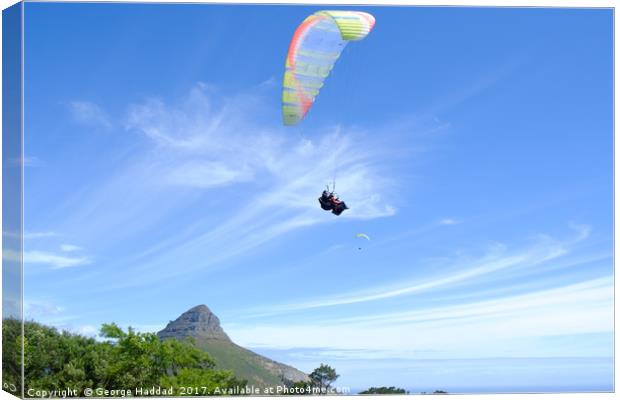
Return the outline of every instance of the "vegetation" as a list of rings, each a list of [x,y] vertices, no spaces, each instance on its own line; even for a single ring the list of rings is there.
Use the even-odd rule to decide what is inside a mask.
[[[339,376],[335,369],[326,364],[322,364],[309,375],[311,381],[284,382],[289,390],[285,394],[297,395],[312,394],[330,394],[331,384],[336,381]]]
[[[202,350],[206,343],[196,343],[191,339],[181,341],[173,339],[162,341],[153,333],[139,333],[130,328],[126,332],[114,323],[102,325],[100,332],[101,341],[52,328],[35,322],[25,322],[24,327],[25,394],[29,397],[41,397],[41,392],[61,391],[69,388],[76,391],[75,396],[84,396],[84,389],[98,389],[112,391],[120,389],[134,390],[142,387],[143,391],[132,395],[148,395],[150,390],[161,388],[172,391],[161,394],[168,396],[179,395],[244,394],[235,391],[245,387],[248,382],[235,376],[230,370],[216,368],[216,363],[210,354]],[[21,380],[21,358],[22,326],[19,320],[5,319],[3,323],[3,381],[18,384]],[[310,381],[286,382],[287,394],[331,394],[333,384],[339,377],[335,369],[326,364],[322,364],[309,375]],[[211,344],[220,357],[234,363],[239,363],[248,358],[236,347]],[[360,394],[406,394],[405,389],[393,387],[371,387]],[[261,372],[251,363],[245,366],[249,373]],[[271,376],[261,374],[258,379],[267,381]],[[192,388],[181,392],[179,388]],[[437,390],[436,394],[445,392]]]
[[[328,393],[332,383],[336,381],[339,376],[336,372],[336,370],[328,365],[322,364],[317,368],[309,375],[313,386],[318,388],[322,393]]]
[[[21,337],[21,323],[15,319],[5,319],[2,328],[2,375],[3,387],[8,390],[17,395],[21,394],[21,356],[22,352]]]
[[[387,387],[383,386],[381,387],[372,387],[364,391],[360,392],[360,394],[409,394],[406,390],[401,388],[397,388],[393,386]]]
[[[166,340],[161,342],[154,333],[138,333],[129,328],[126,332],[115,324],[103,324],[100,334],[106,341],[101,341],[65,332],[60,333],[55,329],[33,322],[25,322],[24,356],[26,389],[53,391],[69,388],[76,389],[81,397],[86,388],[116,390],[120,388],[143,388],[193,386],[226,389],[245,386],[246,382],[238,379],[229,371],[215,369],[215,363],[209,355],[195,347],[191,341]],[[20,382],[19,353],[21,338],[21,323],[17,320],[3,320],[3,344],[15,344],[15,348],[3,351],[3,382]],[[170,394],[193,394],[204,395],[212,392],[175,393]]]
[[[181,393],[175,394],[199,395],[223,393],[224,389],[232,389],[245,387],[248,382],[236,378],[229,370],[183,368],[175,375],[168,375],[161,378],[160,382],[160,386],[178,388],[182,387],[187,388],[196,388],[195,392]]]
[[[238,377],[248,380],[248,384],[262,387],[282,385],[282,380],[280,376],[266,367],[260,356],[252,352],[229,341],[214,339],[208,339],[206,340],[197,340],[196,347],[208,353],[216,363],[218,368],[234,371]]]

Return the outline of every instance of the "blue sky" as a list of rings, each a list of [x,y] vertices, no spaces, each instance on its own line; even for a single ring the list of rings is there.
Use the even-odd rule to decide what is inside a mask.
[[[297,128],[281,126],[280,82],[290,37],[298,24],[319,7],[27,3],[25,13],[25,317],[91,336],[106,321],[154,332],[192,306],[206,303],[221,319],[224,328],[236,342],[308,372],[324,361],[338,369],[340,385],[358,388],[391,384],[417,391],[612,390],[613,329],[612,190],[612,10],[362,7],[376,17],[375,30],[363,41],[348,46],[307,117]],[[338,192],[351,208],[338,218],[321,210],[316,200],[323,186],[335,177]],[[357,231],[369,234],[370,243],[354,237]]]

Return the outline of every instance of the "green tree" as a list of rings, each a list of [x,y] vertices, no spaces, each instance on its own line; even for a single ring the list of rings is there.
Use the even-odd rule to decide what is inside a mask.
[[[238,380],[231,371],[217,370],[213,359],[206,353],[196,347],[192,341],[168,340],[161,342],[154,333],[138,333],[130,328],[125,332],[115,324],[103,324],[100,335],[107,341],[101,341],[65,332],[30,321],[23,323],[24,333],[22,337],[22,321],[5,319],[3,323],[3,382],[16,384],[18,391],[21,372],[20,355],[22,341],[24,346],[24,372],[26,389],[62,390],[75,388],[81,396],[85,388],[96,388],[112,389],[160,386],[164,384],[168,386],[195,384],[201,386],[227,388],[246,385],[246,381]]]
[[[2,380],[8,389],[13,391],[14,395],[21,395],[21,363],[22,347],[21,324],[19,320],[12,318],[3,319],[2,328]]]
[[[104,324],[101,329],[101,337],[111,339],[108,343],[112,346],[110,362],[107,366],[105,376],[106,385],[114,388],[133,387],[145,387],[158,385],[162,377],[168,375],[175,376],[185,369],[212,369],[215,365],[213,359],[206,353],[196,348],[191,341],[168,340],[161,342],[154,333],[137,333],[130,327],[126,333],[115,324]]]
[[[102,375],[101,363],[107,356],[105,347],[98,343],[94,339],[70,334],[66,332],[60,333],[55,329],[34,322],[28,321],[23,324],[25,337],[23,341],[24,349],[24,375],[27,389],[44,389],[48,390],[72,388],[80,391],[99,382]],[[21,334],[16,339],[21,344]],[[14,322],[19,325],[21,330],[21,322]],[[5,327],[8,321],[4,320]]]
[[[409,393],[404,389],[400,388],[397,388],[393,386],[387,387],[384,386],[380,387],[372,387],[364,391],[360,392],[360,394],[405,394]]]
[[[313,386],[311,381],[292,381],[283,379],[286,387],[290,389],[287,393],[289,395],[308,395],[313,394],[312,390]]]
[[[319,389],[320,393],[324,394],[328,392],[331,387],[331,384],[336,381],[339,376],[335,369],[326,364],[322,364],[317,368],[309,375],[313,386]]]

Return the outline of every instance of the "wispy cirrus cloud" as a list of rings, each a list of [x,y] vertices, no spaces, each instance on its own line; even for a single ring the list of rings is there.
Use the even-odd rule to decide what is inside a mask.
[[[8,165],[11,166],[36,167],[43,166],[43,162],[38,158],[34,156],[25,156],[22,158],[11,158],[7,160]]]
[[[79,100],[67,102],[67,105],[71,114],[75,121],[81,124],[99,126],[106,128],[112,128],[112,121],[104,109],[97,104],[89,101]]]
[[[61,244],[60,246],[60,250],[64,252],[75,252],[81,250],[81,247],[75,245],[69,244]]]
[[[450,218],[444,218],[440,220],[437,222],[441,225],[456,225],[461,223],[462,221],[456,219]]]
[[[49,231],[45,232],[25,232],[23,236],[25,240],[26,239],[36,239],[40,238],[53,237],[59,235],[55,232]]]
[[[89,264],[93,261],[90,258],[85,256],[81,257],[72,257],[51,252],[34,250],[32,251],[23,251],[23,264],[38,264],[47,265],[54,269],[58,269],[82,266]],[[22,256],[19,252],[8,249],[3,250],[3,259],[9,261],[17,262],[21,261]]]
[[[31,319],[38,319],[58,316],[64,312],[64,308],[54,303],[49,301],[33,300],[29,300],[24,303],[24,313],[26,318]]]
[[[425,271],[438,270],[425,278],[416,278],[409,282],[372,286],[342,294],[325,295],[306,301],[274,304],[253,308],[226,329],[233,339],[246,346],[282,351],[295,360],[346,360],[474,358],[495,357],[577,357],[597,355],[606,358],[610,353],[613,330],[613,277],[604,273],[569,275],[571,271],[608,263],[611,255],[573,255],[591,235],[591,227],[571,223],[572,235],[560,240],[545,234],[534,235],[532,243],[517,248],[502,244],[494,244],[486,254],[474,259],[458,253],[443,266],[433,263],[432,268],[418,268]],[[545,272],[563,270],[566,280],[544,280]],[[578,341],[581,345],[569,350],[559,338]]]
[[[575,226],[578,231],[574,237],[561,242],[546,235],[538,235],[536,243],[525,248],[508,251],[505,245],[496,244],[483,256],[475,260],[467,260],[459,259],[448,261],[449,265],[442,268],[447,273],[424,280],[416,280],[405,284],[400,283],[389,286],[381,286],[309,301],[265,307],[269,310],[252,310],[251,315],[270,315],[318,308],[338,306],[378,301],[432,291],[442,290],[462,284],[467,284],[478,279],[510,269],[528,269],[562,257],[570,252],[571,246],[587,238],[590,233],[590,226]]]
[[[19,232],[14,232],[6,231],[4,232],[3,233],[3,237],[4,236],[12,238],[19,238],[23,237],[25,240],[29,239],[33,239],[46,238],[53,237],[59,235],[55,232],[50,231],[44,232],[25,232],[22,234],[17,233]]]
[[[44,251],[24,251],[24,264],[42,264],[51,266],[54,269],[58,269],[82,266],[89,264],[93,261],[88,257],[84,256],[80,257],[72,257]]]
[[[49,298],[38,298],[31,296],[23,303],[24,320],[33,320],[54,327],[60,331],[65,331],[87,337],[94,337],[98,336],[99,330],[95,325],[89,324],[77,323],[76,321],[80,320],[80,316],[71,312],[71,307],[66,307],[57,303],[57,301]]]
[[[567,353],[563,346],[554,347],[544,338],[557,336],[611,334],[613,330],[613,282],[610,276],[513,296],[503,296],[491,300],[468,302],[440,307],[413,307],[408,311],[369,314],[356,317],[334,319],[329,317],[303,322],[281,322],[269,325],[259,323],[233,325],[227,329],[233,339],[246,346],[285,349],[305,348],[304,353],[313,353],[312,349],[332,349],[339,358],[367,358],[367,355],[360,355],[358,350],[363,349],[374,358],[417,358],[422,354],[431,358],[455,357],[550,356],[578,356],[593,351],[589,349],[575,348],[573,353]],[[602,342],[595,351],[601,355],[608,354],[608,347]],[[517,343],[521,354],[513,354],[512,350]]]
[[[184,273],[193,268],[202,269],[209,265],[219,264],[288,232],[317,224],[337,222],[332,215],[319,209],[317,198],[325,185],[335,179],[338,191],[350,207],[337,221],[380,218],[394,215],[398,208],[388,200],[398,186],[385,171],[390,168],[382,158],[387,150],[379,144],[372,146],[373,136],[357,129],[338,126],[329,127],[318,133],[301,136],[292,134],[278,123],[264,124],[251,119],[252,115],[260,114],[260,96],[248,95],[225,97],[216,95],[213,88],[199,83],[180,101],[170,103],[154,98],[129,106],[125,124],[126,129],[146,139],[142,153],[133,158],[132,162],[91,194],[92,201],[84,200],[84,209],[75,211],[75,223],[88,219],[93,227],[98,226],[98,235],[105,235],[106,230],[117,232],[120,225],[126,235],[129,229],[144,229],[166,217],[169,208],[182,207],[184,201],[233,186],[242,199],[232,207],[226,203],[218,210],[218,223],[213,225],[214,214],[200,213],[187,232],[177,232],[177,237],[187,239],[177,241],[169,237],[163,243],[153,243],[145,258],[131,260],[141,270],[162,268],[162,275],[150,274],[153,279]],[[187,263],[187,267],[172,270],[164,266],[171,259],[201,260]],[[147,215],[144,211],[152,207],[154,196],[162,200],[157,209]],[[117,199],[126,199],[127,205],[116,204]]]
[[[58,269],[74,267],[90,264],[92,261],[91,257],[72,255],[82,250],[80,246],[65,243],[57,244],[58,251],[53,251],[49,250],[50,241],[54,242],[63,235],[53,231],[28,231],[21,234],[16,232],[4,231],[3,236],[7,238],[16,239],[24,238],[22,239],[28,242],[21,254],[16,248],[11,249],[5,247],[3,254],[3,259],[8,261],[17,262],[23,261],[24,264],[38,264],[50,266],[53,269]],[[32,246],[36,247],[45,246],[46,250],[30,250]],[[73,253],[69,256],[67,253]]]
[[[339,191],[347,194],[347,199],[358,206],[344,215],[371,218],[395,214],[395,207],[385,203],[386,198],[379,194],[391,183],[380,171],[377,155],[367,146],[356,143],[364,134],[339,127],[333,127],[326,133],[312,137],[296,138],[279,126],[266,127],[248,120],[244,116],[252,113],[249,109],[255,108],[258,101],[251,96],[241,96],[223,100],[219,107],[213,100],[212,88],[200,83],[179,104],[171,106],[158,99],[151,99],[129,108],[126,127],[141,132],[158,146],[165,148],[169,157],[164,176],[165,182],[203,188],[208,188],[230,184],[249,182],[259,177],[273,185],[260,195],[263,204],[276,202],[285,207],[315,207],[317,191],[337,177]]]
[[[254,173],[251,168],[246,167],[240,168],[235,168],[224,163],[211,161],[201,161],[195,160],[179,166],[168,173],[164,178],[166,182],[175,185],[189,186],[199,188],[209,188],[250,181],[254,178]]]

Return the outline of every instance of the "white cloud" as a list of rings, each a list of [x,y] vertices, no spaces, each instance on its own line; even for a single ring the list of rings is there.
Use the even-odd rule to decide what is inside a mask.
[[[375,357],[394,357],[395,353],[405,358],[416,358],[421,353],[430,358],[472,357],[476,358],[514,356],[586,356],[590,350],[576,346],[570,349],[547,342],[540,342],[541,338],[563,335],[581,335],[613,332],[613,278],[606,277],[521,295],[504,297],[486,301],[465,303],[443,307],[417,308],[405,312],[369,315],[354,318],[326,319],[303,323],[281,323],[270,326],[258,323],[228,327],[227,331],[232,338],[244,346],[278,348],[338,349],[343,350],[365,349],[375,353]],[[602,346],[596,351],[607,356],[608,348]],[[359,355],[350,354],[354,359]]]
[[[74,267],[90,264],[91,262],[90,257],[70,257],[43,251],[24,251],[23,256],[23,260],[24,264],[41,264],[48,265],[55,269]],[[3,258],[4,260],[17,262],[21,260],[19,252],[13,250],[5,249],[3,252]]]
[[[226,185],[238,182],[246,182],[251,180],[254,176],[253,172],[248,168],[234,169],[221,162],[205,161],[193,161],[178,166],[167,174],[164,179],[171,184],[177,184],[202,188],[207,188]]]
[[[97,339],[99,334],[99,330],[97,326],[89,324],[79,324],[75,321],[81,319],[77,316],[59,316],[61,317],[45,318],[39,318],[37,322],[41,322],[49,326],[53,326],[58,330],[62,332],[69,332],[69,333]]]
[[[20,262],[23,260],[24,265],[31,264],[39,264],[51,266],[52,269],[59,269],[86,265],[92,262],[91,258],[86,256],[71,256],[62,253],[74,253],[83,249],[78,246],[70,244],[59,244],[59,253],[51,251],[33,250],[24,250],[21,254],[16,248],[10,249],[5,246],[3,250],[3,259],[7,261],[16,262]],[[26,232],[22,235],[14,232],[3,232],[3,236],[9,238],[18,239],[22,236],[24,240],[33,241],[39,243],[38,239],[54,238],[60,236],[58,233],[50,231]],[[28,246],[30,248],[30,241]]]
[[[24,265],[29,264],[39,264],[48,265],[55,269],[75,267],[92,263],[90,257],[83,256],[79,257],[75,256],[70,256],[49,251],[33,250],[24,250],[22,254],[14,248],[10,249],[5,247],[3,250],[3,259],[8,261],[19,262],[23,260]],[[18,239],[22,236],[24,240],[31,240],[48,238],[52,238],[60,236],[58,233],[50,231],[37,231],[33,232],[26,232],[22,235],[14,232],[3,232],[3,236],[10,238]],[[63,253],[74,253],[83,249],[78,246],[70,244],[59,244],[59,250]]]
[[[425,280],[417,280],[406,283],[400,283],[390,286],[383,286],[296,303],[272,306],[250,310],[253,316],[274,315],[296,311],[378,301],[392,298],[445,289],[456,285],[470,283],[475,280],[509,269],[518,270],[528,269],[562,257],[568,254],[572,246],[588,238],[590,234],[590,227],[585,225],[571,226],[578,233],[572,238],[562,241],[557,240],[547,235],[538,235],[536,243],[531,246],[509,252],[506,245],[496,244],[491,247],[487,254],[474,260],[469,260],[460,258],[448,261],[446,266],[441,269],[448,272],[443,275],[435,276]],[[434,269],[439,269],[436,265]]]
[[[42,165],[42,164],[41,160],[36,157],[32,156],[26,156],[22,158],[11,158],[7,160],[9,166],[16,166],[33,167],[37,167]]]
[[[136,331],[136,332],[147,333],[156,333],[160,331],[165,328],[166,324],[119,324],[119,325],[122,329],[126,330],[130,327]]]
[[[13,262],[20,262],[22,258],[20,252],[11,249],[5,248],[3,248],[3,259],[4,261]]]
[[[262,89],[274,88],[275,87],[280,83],[276,78],[275,76],[271,76],[257,85],[257,88]]]
[[[328,359],[429,358],[444,358],[609,356],[611,351],[609,344],[596,335],[611,335],[613,331],[613,277],[605,276],[557,285],[534,290],[531,281],[520,279],[498,291],[487,293],[480,289],[480,283],[492,283],[493,277],[507,279],[526,272],[530,276],[546,268],[571,268],[597,261],[610,260],[609,256],[567,257],[591,233],[588,226],[574,226],[577,234],[560,241],[541,234],[533,245],[512,250],[507,246],[499,244],[477,260],[468,260],[459,255],[448,268],[433,265],[443,272],[429,279],[367,288],[363,290],[295,303],[252,309],[235,324],[226,327],[228,333],[236,341],[245,346],[279,349],[293,349],[295,358],[316,357],[318,353]],[[381,301],[423,293],[428,295],[407,301],[403,298],[398,307],[390,306],[388,311],[364,303]],[[574,345],[567,348],[565,340],[555,343],[552,339],[557,336],[574,337]],[[284,313],[290,317],[271,320],[263,317]],[[475,287],[477,296],[468,295],[468,287]],[[455,296],[447,305],[441,296]],[[330,311],[314,309],[332,306]]]
[[[188,196],[234,185],[243,200],[217,212],[218,222],[214,225],[212,213],[200,214],[188,233],[178,232],[178,237],[187,237],[174,248],[154,242],[146,260],[132,260],[138,265],[135,282],[144,282],[143,271],[161,268],[161,274],[149,274],[152,279],[165,279],[171,274],[184,274],[193,268],[200,269],[218,264],[293,230],[317,224],[342,222],[352,219],[368,219],[393,216],[397,207],[389,202],[390,194],[396,191],[397,185],[386,171],[390,167],[382,157],[385,150],[373,141],[378,135],[341,127],[328,128],[319,133],[300,136],[281,126],[281,122],[264,124],[251,120],[261,110],[260,98],[239,95],[214,103],[213,89],[199,84],[180,102],[170,105],[159,99],[152,99],[130,106],[125,123],[127,129],[143,135],[149,145],[144,154],[134,158],[135,164],[109,183],[99,186],[103,192],[93,193],[87,215],[75,215],[76,224],[88,218],[92,226],[98,226],[98,234],[103,235],[105,225],[111,225],[110,230],[145,229],[149,224],[159,222],[163,216],[156,213],[166,212],[165,201],[176,207],[185,199],[176,195],[180,189]],[[351,208],[338,218],[320,209],[317,199],[326,184],[336,178],[337,191]],[[132,199],[126,206],[116,206],[112,214],[109,203],[98,199]],[[145,211],[155,196],[163,200],[153,215],[145,215]],[[169,269],[165,263],[181,260],[202,260],[189,262],[185,268]],[[131,279],[121,284],[131,284]]]
[[[529,268],[563,256],[569,252],[568,246],[588,237],[589,228],[585,227],[579,231],[577,236],[565,242],[559,242],[547,236],[541,237],[537,243],[529,247],[508,253],[504,245],[496,245],[485,255],[474,261],[466,261],[459,259],[449,262],[453,265],[442,269],[450,273],[423,281],[415,281],[388,287],[384,286],[372,288],[352,293],[341,294],[331,297],[303,302],[275,306],[266,311],[261,312],[255,310],[252,314],[267,315],[293,311],[360,303],[376,301],[441,289],[463,283],[507,269]]]
[[[23,236],[16,232],[7,231],[3,231],[3,236],[9,238],[20,238]]]
[[[90,258],[86,257],[70,257],[42,251],[24,251],[24,264],[43,264],[50,265],[53,269],[57,269],[75,267],[90,264],[91,262]]]
[[[72,101],[67,104],[74,119],[81,124],[102,126],[109,129],[112,125],[111,121],[106,112],[98,105],[92,102],[86,101]]]
[[[250,95],[220,96],[214,87],[199,83],[177,102],[153,98],[129,106],[123,124],[144,146],[135,146],[136,152],[105,181],[80,196],[80,206],[71,209],[62,231],[79,231],[84,242],[103,239],[108,247],[119,241],[142,235],[178,213],[194,212],[200,201],[210,212],[198,212],[191,224],[169,236],[145,244],[146,248],[117,261],[114,267],[122,271],[123,279],[112,283],[114,287],[144,285],[197,270],[223,267],[225,262],[289,232],[319,224],[342,223],[354,219],[363,220],[394,216],[398,205],[392,200],[404,183],[397,180],[391,170],[400,157],[412,150],[399,148],[396,156],[387,139],[404,134],[400,125],[373,128],[371,133],[353,127],[333,126],[305,132],[302,136],[295,130],[282,125],[280,115],[269,109],[259,90]],[[336,179],[337,191],[350,208],[338,217],[320,209],[317,199],[324,186]],[[220,193],[234,194],[228,201]],[[171,264],[183,266],[172,269]]]
[[[356,205],[344,214],[349,217],[370,218],[393,215],[396,209],[380,194],[392,183],[382,174],[373,148],[362,143],[362,133],[348,132],[338,126],[325,134],[300,138],[293,136],[281,126],[262,126],[248,120],[247,115],[252,115],[258,101],[250,96],[239,96],[224,100],[218,108],[210,96],[210,88],[198,84],[178,106],[170,106],[158,99],[151,99],[142,104],[130,106],[126,127],[141,132],[159,146],[166,148],[165,182],[202,188],[208,188],[230,184],[248,182],[260,177],[262,182],[270,182],[271,186],[259,197],[286,207],[316,209],[316,198],[326,183],[335,179],[344,200]]]
[[[15,232],[10,232],[6,231],[8,232],[3,232],[3,235],[7,237],[14,238],[19,238],[23,236],[24,239],[36,239],[41,238],[52,237],[57,236],[57,233],[53,232],[24,232],[22,236],[19,233]]]
[[[69,328],[68,330],[76,334],[83,336],[89,337],[93,337],[97,336],[99,332],[98,328],[92,325],[81,325],[74,328]]]
[[[449,218],[443,218],[445,219],[441,219],[439,222],[440,225],[455,225],[461,223],[461,221],[455,219]]]
[[[61,314],[64,310],[64,308],[53,303],[46,301],[25,301],[24,304],[24,314],[27,319],[35,319],[46,318],[52,316],[57,316]]]
[[[67,244],[61,244],[60,246],[60,250],[64,252],[73,252],[81,250],[81,247],[75,245]]]
[[[38,158],[33,156],[25,156],[22,161],[24,167],[37,167],[43,165],[42,161]]]
[[[53,232],[25,232],[24,235],[24,239],[34,239],[48,237],[53,237],[58,235],[57,233]]]

